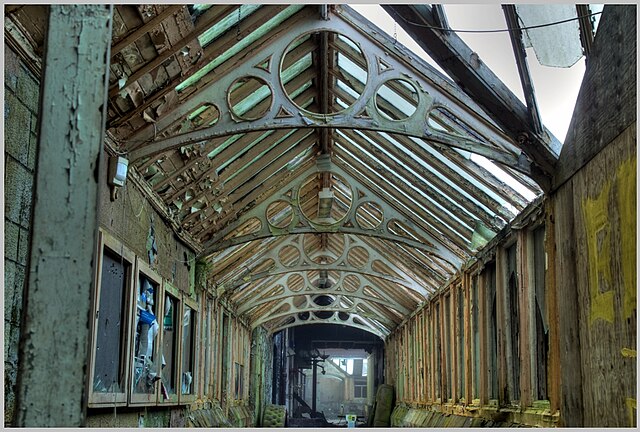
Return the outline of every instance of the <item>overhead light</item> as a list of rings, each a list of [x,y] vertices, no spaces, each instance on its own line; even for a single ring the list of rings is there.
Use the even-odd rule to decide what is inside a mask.
[[[111,157],[109,160],[109,184],[116,186],[123,186],[126,180],[128,168],[128,160],[121,156],[116,157]]]
[[[108,163],[108,183],[111,187],[111,200],[113,201],[117,196],[117,187],[121,187],[125,184],[127,176],[128,168],[128,160],[120,155],[116,157],[110,157]]]
[[[334,196],[333,191],[329,188],[326,187],[319,191],[318,196],[319,200],[318,217],[321,218],[328,218],[330,217]]]

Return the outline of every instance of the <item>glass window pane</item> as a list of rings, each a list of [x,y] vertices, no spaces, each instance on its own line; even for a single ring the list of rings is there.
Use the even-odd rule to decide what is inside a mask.
[[[93,391],[104,393],[118,393],[123,391],[125,375],[123,357],[123,342],[124,338],[123,331],[125,327],[125,311],[126,279],[131,266],[105,248],[103,258],[101,280],[101,286],[97,318],[97,332],[94,368]]]
[[[159,325],[155,315],[155,311],[158,289],[158,285],[144,275],[140,273],[137,289],[136,315],[135,322],[134,356],[133,393],[152,394],[155,390],[155,382],[159,379],[157,366],[154,362],[154,351],[156,339],[159,329]]]
[[[242,399],[244,391],[243,384],[244,366],[239,364],[240,363],[235,363],[235,395],[234,399],[239,400],[237,399]]]
[[[181,392],[183,394],[193,394],[194,362],[193,349],[194,345],[195,325],[195,313],[193,309],[185,305],[182,324],[183,325],[182,342],[182,369]]]
[[[177,351],[178,343],[177,338],[178,330],[175,325],[179,322],[179,304],[177,298],[165,293],[163,323],[162,356],[162,378],[161,389],[164,399],[168,399],[172,396],[177,394]]]

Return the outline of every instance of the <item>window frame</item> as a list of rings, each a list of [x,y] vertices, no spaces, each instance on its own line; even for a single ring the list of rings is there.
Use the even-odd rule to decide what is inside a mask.
[[[174,348],[174,359],[176,362],[175,375],[176,389],[175,394],[171,395],[165,400],[161,390],[159,388],[158,401],[158,405],[167,406],[179,404],[179,393],[181,370],[181,359],[180,344],[181,340],[182,326],[173,323],[173,327],[175,332],[176,345]],[[165,281],[163,290],[160,310],[164,312],[165,306],[166,296],[169,295],[177,300],[178,304],[176,308],[178,320],[181,316],[182,305],[183,303],[182,294],[179,289],[170,283]],[[164,355],[163,351],[164,343],[164,334],[165,330],[164,323],[164,319],[165,315],[163,313],[159,331],[160,335],[159,340],[160,355]],[[162,367],[160,373],[162,378]]]
[[[179,346],[179,395],[178,404],[182,404],[195,402],[197,400],[199,391],[199,379],[198,375],[199,357],[195,348],[197,340],[199,324],[199,306],[197,301],[190,297],[185,292],[182,295],[180,319],[183,319],[185,311],[187,307],[192,310],[191,323],[192,327],[191,336],[192,339],[191,344],[192,357],[193,361],[192,368],[192,380],[191,385],[192,393],[186,394],[182,393],[182,386],[183,362],[184,356],[183,349],[184,345],[183,336],[183,326],[181,323]]]
[[[129,373],[129,384],[128,388],[129,396],[129,405],[134,406],[140,406],[144,405],[149,406],[156,405],[160,396],[160,387],[157,380],[154,384],[154,391],[151,393],[135,393],[133,390],[134,371],[135,341],[135,319],[137,300],[136,301],[137,286],[133,285],[131,290],[130,297],[129,338],[130,338],[129,351],[129,360],[130,364]],[[164,283],[162,277],[148,264],[141,257],[137,257],[135,273],[134,284],[139,283],[141,273],[158,285],[158,291],[156,299],[161,299],[159,302],[155,300],[156,306],[154,311],[157,317],[158,305],[162,306],[164,295]],[[160,335],[154,344],[152,356],[155,360],[158,357],[162,334],[162,326],[159,321],[160,328],[158,332]]]
[[[551,346],[550,334],[547,333],[547,350],[543,365],[538,364],[539,355],[538,348],[538,334],[537,330],[538,320],[538,282],[538,269],[536,265],[542,265],[541,281],[543,288],[543,294],[544,310],[540,310],[543,328],[546,317],[548,326],[548,306],[546,297],[547,293],[547,252],[546,248],[547,236],[547,227],[543,220],[529,228],[526,234],[528,278],[527,283],[529,290],[527,298],[528,310],[529,339],[532,343],[529,353],[530,371],[531,403],[538,405],[548,404],[550,397],[549,392],[550,388],[549,377],[549,354]],[[544,390],[547,398],[540,398],[538,385],[540,366],[545,368]],[[537,235],[540,231],[542,235],[542,257],[537,256],[538,250],[536,246]]]
[[[504,360],[506,368],[506,393],[504,403],[513,406],[520,406],[522,395],[522,366],[520,358],[523,354],[520,345],[523,337],[522,316],[524,311],[520,309],[522,293],[519,249],[523,246],[517,237],[503,245],[501,256],[503,261],[501,277],[503,281],[503,305],[504,315],[503,319],[504,333]],[[513,272],[514,289],[510,286],[511,272]],[[514,331],[518,332],[514,336]]]
[[[130,310],[130,295],[134,283],[136,259],[135,254],[117,239],[99,228],[97,246],[97,270],[94,276],[94,296],[91,309],[91,340],[89,352],[89,376],[88,407],[119,406],[126,406],[128,401],[129,387],[129,375],[130,367],[128,354],[131,343],[129,328],[129,313],[124,313],[121,333],[120,354],[124,375],[122,392],[103,393],[94,391],[93,384],[95,373],[96,350],[98,339],[98,324],[100,305],[100,297],[102,290],[102,277],[104,254],[105,248],[128,263],[128,273],[123,295],[124,309]]]

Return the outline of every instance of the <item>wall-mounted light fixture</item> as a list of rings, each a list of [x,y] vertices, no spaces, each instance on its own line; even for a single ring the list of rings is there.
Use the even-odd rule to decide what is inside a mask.
[[[116,157],[110,157],[108,163],[108,183],[111,188],[111,201],[114,201],[117,197],[117,192],[118,188],[124,186],[126,180],[128,168],[128,160],[120,155]]]

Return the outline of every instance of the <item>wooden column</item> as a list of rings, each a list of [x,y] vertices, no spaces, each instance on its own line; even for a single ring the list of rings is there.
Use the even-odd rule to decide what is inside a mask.
[[[84,425],[86,416],[87,370],[90,307],[92,298],[97,235],[99,174],[105,120],[112,7],[103,5],[78,5],[51,5],[44,55],[39,122],[37,174],[34,197],[28,283],[25,289],[25,307],[23,315],[17,395],[17,425],[23,427],[76,427]]]
[[[506,251],[502,248],[498,248],[496,255],[496,294],[497,316],[497,346],[498,350],[497,357],[498,379],[498,398],[500,406],[510,403],[505,392],[508,382],[508,364],[506,360],[507,345],[507,336],[505,330],[507,326],[507,316],[505,311],[506,307],[506,289],[507,285],[506,280]]]

